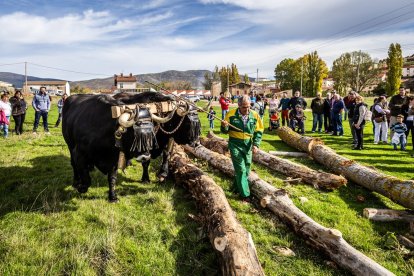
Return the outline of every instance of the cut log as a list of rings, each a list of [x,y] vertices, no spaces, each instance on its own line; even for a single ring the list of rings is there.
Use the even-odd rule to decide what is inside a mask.
[[[310,156],[306,153],[302,152],[295,152],[277,151],[269,151],[269,154],[276,156],[280,156],[295,157],[308,157]]]
[[[273,170],[281,173],[292,178],[301,178],[303,182],[311,185],[317,188],[321,188],[329,190],[335,189],[347,183],[347,180],[343,177],[328,173],[315,171],[303,165],[298,164],[288,160],[273,156],[259,149],[253,156],[253,161],[263,165]],[[226,140],[217,136],[210,132],[208,135],[208,139],[204,138],[200,139],[201,144],[207,148],[219,153],[226,153],[228,148]]]
[[[414,214],[413,212],[397,210],[385,209],[365,208],[363,211],[363,215],[364,217],[374,221],[399,221],[414,222]]]
[[[348,270],[356,275],[395,275],[351,246],[343,239],[340,231],[327,228],[314,221],[294,205],[294,204],[288,196],[286,191],[281,189],[277,189],[268,183],[259,178],[257,174],[251,172],[248,179],[250,184],[252,194],[259,199],[261,204],[267,208],[288,224],[295,232],[303,237],[310,245],[326,254],[341,267]],[[234,178],[234,171],[231,160],[227,157],[223,155],[209,150],[201,145],[196,148],[184,145],[184,149],[200,159],[207,160],[210,165],[223,172],[229,176]]]
[[[264,275],[263,271],[261,267],[253,241],[249,232],[243,228],[236,218],[228,202],[222,189],[211,178],[190,162],[180,146],[175,145],[173,153],[169,164],[177,182],[185,185],[195,199],[202,215],[197,218],[202,220],[207,230],[210,241],[219,256],[222,275]]]
[[[387,175],[374,169],[361,165],[354,161],[339,155],[330,148],[324,145],[320,139],[315,139],[308,137],[302,136],[286,127],[280,127],[277,131],[280,138],[289,145],[296,148],[307,152],[315,160],[336,173],[342,175],[353,182],[387,197],[393,201],[409,209],[414,209],[414,181],[410,180],[402,180],[392,176]]]

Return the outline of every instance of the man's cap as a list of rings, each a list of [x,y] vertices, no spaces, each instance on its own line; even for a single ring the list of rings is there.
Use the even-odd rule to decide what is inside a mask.
[[[403,118],[405,117],[401,114],[400,114],[395,117],[399,118]]]

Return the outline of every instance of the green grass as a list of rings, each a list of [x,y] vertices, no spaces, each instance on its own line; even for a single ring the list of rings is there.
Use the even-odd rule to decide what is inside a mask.
[[[107,179],[98,170],[92,173],[92,185],[87,194],[81,195],[71,188],[72,174],[67,147],[58,128],[51,128],[51,136],[44,135],[39,126],[39,137],[34,137],[30,131],[21,136],[10,136],[9,140],[0,139],[1,152],[0,159],[0,275],[76,274],[85,275],[211,275],[219,273],[217,258],[202,228],[188,217],[189,213],[197,214],[196,206],[186,191],[172,181],[160,185],[155,180],[156,162],[151,165],[151,184],[140,184],[141,166],[137,163],[127,169],[127,174],[119,177],[117,189],[120,197],[120,203],[112,204],[107,202]],[[386,245],[387,232],[404,233],[408,231],[408,225],[404,223],[387,223],[371,222],[361,217],[362,211],[366,207],[389,208],[402,208],[385,198],[351,183],[333,192],[318,191],[307,185],[283,186],[282,181],[286,176],[271,172],[260,166],[252,166],[262,178],[278,187],[287,189],[297,206],[316,221],[327,227],[333,227],[341,231],[345,239],[353,246],[398,275],[412,274],[413,260],[405,260],[401,250]],[[243,205],[229,190],[231,180],[199,160],[198,164],[224,189],[230,203],[244,227],[251,232],[262,264],[267,275],[347,275],[346,271],[331,266],[325,257],[307,245],[306,241],[296,236],[291,230],[265,210],[255,205]],[[323,134],[318,136],[339,153],[391,175],[407,179],[413,179],[413,160],[407,152],[394,152],[389,145],[373,145],[371,124],[367,127],[366,144],[367,150],[355,152],[349,148],[349,130],[345,121],[345,137],[333,137]],[[282,143],[275,133],[266,132],[263,138],[262,149],[294,150]],[[297,253],[295,257],[281,257],[274,251],[274,246],[287,246]],[[326,169],[310,160],[294,158],[292,160],[305,164],[315,169]],[[33,111],[29,108],[25,130],[32,130]],[[49,115],[52,126],[57,117],[56,104]],[[201,114],[204,135],[208,130],[208,124],[205,114]],[[297,199],[304,195],[310,200],[302,205]],[[307,116],[306,131],[311,129],[311,116]],[[361,203],[356,200],[357,195],[365,196],[366,201]],[[218,122],[214,131],[218,134]]]

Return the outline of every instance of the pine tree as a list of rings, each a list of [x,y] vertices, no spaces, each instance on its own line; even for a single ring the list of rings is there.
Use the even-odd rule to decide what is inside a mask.
[[[250,80],[248,74],[245,74],[244,77],[244,82],[248,84],[250,83]]]
[[[391,44],[388,51],[387,65],[388,67],[387,88],[386,87],[387,93],[390,97],[391,96],[397,93],[399,89],[401,82],[402,68],[403,64],[403,60],[401,48],[400,44],[396,43],[397,44]]]

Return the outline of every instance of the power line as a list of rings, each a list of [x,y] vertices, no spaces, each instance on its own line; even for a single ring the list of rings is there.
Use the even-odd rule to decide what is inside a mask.
[[[28,62],[29,64],[40,67],[45,68],[61,71],[73,73],[86,75],[99,76],[111,77],[112,75],[97,73],[84,72],[71,70],[60,68],[48,66],[43,65],[35,63],[29,62]]]
[[[337,36],[340,34],[344,33],[344,36],[332,39],[321,43],[314,46],[308,46],[312,49],[319,49],[336,43],[350,37],[356,37],[355,34],[362,33],[375,30],[382,27],[383,29],[383,24],[391,21],[403,16],[413,13],[413,10],[406,13],[397,15],[397,16],[388,19],[384,21],[378,22],[371,25],[362,29],[357,30],[347,34],[347,31],[354,29],[360,26],[366,25],[366,24],[375,20],[394,13],[397,11],[404,9],[410,6],[414,5],[414,3],[411,3],[380,15],[358,24],[356,24],[333,34],[330,36]],[[260,64],[265,62],[269,59],[274,58],[279,56],[281,59],[287,57],[292,54],[297,53],[302,53],[305,51],[296,49],[292,49],[292,50],[288,52],[283,55],[274,55],[262,58],[263,62],[259,63]],[[413,18],[411,16],[410,18],[404,19],[393,23],[392,25],[398,24],[402,21],[409,20]],[[390,25],[384,27],[386,28],[390,27]]]
[[[24,62],[19,62],[15,63],[3,64],[0,64],[0,66],[8,66],[13,65],[24,64]]]

